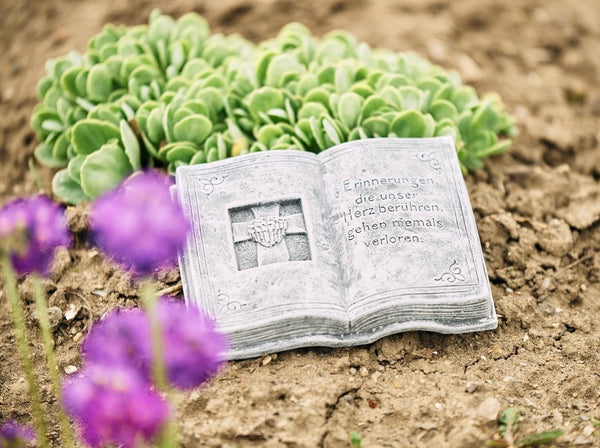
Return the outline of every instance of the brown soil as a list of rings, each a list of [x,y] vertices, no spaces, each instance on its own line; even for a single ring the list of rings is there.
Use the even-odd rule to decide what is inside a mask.
[[[493,419],[498,409],[516,405],[523,415],[522,433],[561,428],[567,431],[554,446],[600,446],[600,430],[593,430],[590,418],[600,418],[600,93],[600,3],[588,0],[451,1],[327,0],[221,0],[217,2],[176,0],[157,5],[150,1],[3,0],[0,11],[0,202],[37,191],[28,163],[37,140],[27,124],[35,101],[34,86],[42,75],[45,59],[76,49],[83,52],[87,40],[107,22],[134,24],[146,22],[149,11],[157,6],[176,17],[192,9],[205,15],[214,31],[238,32],[255,41],[271,37],[288,21],[302,21],[317,35],[335,28],[345,28],[371,44],[398,50],[415,50],[439,64],[457,71],[480,92],[497,91],[517,118],[520,132],[510,153],[492,159],[467,181],[478,223],[500,321],[497,331],[448,336],[418,331],[389,337],[368,346],[344,349],[302,349],[231,364],[205,388],[175,397],[182,444],[186,447],[348,447],[351,430],[363,435],[363,447],[480,447],[497,432]],[[91,323],[111,308],[135,305],[139,301],[129,279],[113,267],[86,243],[81,210],[70,210],[72,228],[79,233],[75,249],[60,252],[52,278],[46,283],[51,306],[78,311],[74,319],[63,318],[54,336],[61,367],[80,366],[79,341]],[[5,300],[0,301],[0,421],[11,418],[30,423],[28,401]],[[19,286],[27,301],[27,319],[35,344],[38,375],[45,376],[33,314],[29,281]],[[160,279],[163,287],[178,283],[177,271]],[[50,390],[43,388],[49,415],[54,419]],[[51,170],[39,169],[45,185],[49,186]],[[60,447],[55,419],[50,438]]]

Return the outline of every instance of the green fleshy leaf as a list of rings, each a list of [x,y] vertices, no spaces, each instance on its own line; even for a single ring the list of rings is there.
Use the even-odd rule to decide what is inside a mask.
[[[351,88],[352,84],[352,77],[350,71],[347,67],[343,66],[336,67],[335,74],[334,83],[337,93],[341,94],[347,92]]]
[[[285,100],[282,93],[278,90],[271,87],[263,87],[256,90],[250,94],[248,106],[251,114],[257,119],[260,112],[266,113],[268,110],[285,107]]]
[[[209,108],[211,112],[211,118],[214,122],[218,115],[224,107],[223,93],[214,87],[204,87],[195,97],[195,99],[203,101]]]
[[[456,121],[458,117],[458,113],[455,106],[451,102],[444,100],[438,100],[433,103],[429,109],[429,113],[436,119],[434,120],[440,121],[446,118],[451,120]]]
[[[366,134],[370,137],[385,137],[388,135],[390,126],[387,121],[379,117],[371,117],[364,121],[363,121],[361,126]]]
[[[353,128],[356,124],[361,113],[361,109],[363,100],[358,94],[351,92],[345,92],[340,98],[338,105],[338,116],[348,128]]]
[[[79,184],[81,183],[81,166],[85,160],[87,156],[83,155],[78,155],[71,159],[68,164],[67,169],[69,175],[73,181]]]
[[[53,150],[53,146],[43,142],[38,144],[34,152],[35,157],[38,162],[43,165],[54,168],[61,168],[67,165],[65,160],[55,159],[52,154]]]
[[[474,89],[469,86],[465,86],[453,92],[453,94],[450,101],[454,104],[459,112],[470,109],[477,106],[478,102],[476,93]]]
[[[101,102],[106,100],[113,90],[113,82],[111,73],[105,65],[96,65],[90,69],[86,84],[86,88],[88,96],[92,101]]]
[[[197,149],[190,145],[181,145],[174,148],[168,152],[167,157],[167,162],[183,161],[181,162],[189,163],[192,158],[198,153]]]
[[[366,119],[375,115],[379,115],[388,109],[388,103],[384,98],[377,95],[374,95],[365,101],[362,107],[361,113],[362,119]]]
[[[303,119],[313,117],[319,117],[324,114],[328,114],[328,109],[319,102],[306,102],[298,112],[298,119]]]
[[[274,140],[280,137],[283,133],[280,127],[276,125],[266,125],[261,127],[256,136],[257,140],[265,145],[265,146],[270,147]]]
[[[68,159],[67,153],[70,143],[68,139],[64,133],[59,135],[54,143],[52,151],[52,158],[59,161],[66,163]]]
[[[74,125],[72,132],[72,143],[75,150],[78,154],[89,154],[97,150],[103,145],[114,139],[119,139],[120,135],[119,128],[112,124],[94,119],[85,119]]]
[[[550,443],[554,441],[559,437],[566,431],[559,429],[551,431],[543,432],[531,435],[525,436],[519,439],[516,444],[517,447],[531,447],[538,446]]]
[[[207,154],[207,162],[213,162],[219,160],[218,155],[218,149],[215,147],[211,147]]]
[[[328,108],[329,104],[330,92],[325,89],[325,88],[320,87],[313,89],[305,96],[304,101],[306,103],[313,102],[317,102],[322,104]]]
[[[170,143],[177,141],[174,133],[175,119],[174,121],[175,105],[171,102],[165,109],[164,114],[162,118],[162,125],[166,141]]]
[[[148,117],[146,125],[146,133],[150,141],[157,145],[165,138],[165,134],[163,126],[163,116],[165,113],[165,107],[157,107],[151,111]]]
[[[228,157],[229,153],[228,155],[227,145],[224,140],[222,134],[218,134],[217,139],[217,146],[218,156],[219,160],[222,160]]]
[[[296,90],[298,95],[302,97],[306,95],[311,90],[319,86],[318,77],[312,73],[306,73],[301,77]]]
[[[419,112],[415,110],[408,110],[400,113],[392,122],[390,126],[390,132],[392,132],[398,137],[422,137],[426,134],[427,128],[427,123],[423,115]]]
[[[87,118],[109,123],[118,126],[123,116],[121,108],[114,104],[100,104],[90,111]]]
[[[475,110],[472,117],[471,122],[471,126],[474,131],[483,130],[487,130],[494,131],[498,122],[497,114],[494,111],[490,102],[484,100]]]
[[[38,100],[42,101],[46,93],[54,83],[54,81],[52,77],[46,76],[39,81],[36,87],[36,93]]]
[[[316,142],[320,150],[327,149],[327,145],[324,138],[324,134],[319,127],[317,119],[313,116],[308,119],[308,121],[312,135]]]
[[[520,415],[519,410],[515,407],[509,407],[501,412],[498,418],[499,426],[499,431],[504,438],[509,430],[513,435],[516,431],[520,420]]]
[[[90,154],[109,143],[123,147],[134,169],[154,163],[152,157],[142,157],[144,151],[166,162],[172,143],[190,141],[203,147],[190,158],[200,162],[234,156],[244,152],[294,148],[316,151],[350,139],[384,136],[418,136],[449,135],[455,138],[462,168],[480,166],[483,158],[505,151],[510,143],[502,138],[516,134],[514,119],[507,113],[497,95],[493,94],[480,99],[472,87],[462,85],[457,75],[449,73],[414,54],[372,49],[347,32],[333,31],[323,39],[316,38],[305,28],[295,24],[285,27],[275,39],[255,45],[238,36],[211,35],[205,20],[196,14],[188,14],[178,21],[154,11],[148,26],[124,27],[108,26],[90,40],[87,55],[73,54],[47,62],[47,74],[36,87],[40,103],[34,109],[31,123],[43,145],[35,151],[39,160],[60,167],[78,155]],[[169,171],[188,161],[177,158],[167,164]]]
[[[326,118],[322,121],[324,132],[325,130],[325,135],[330,139],[333,144],[333,145],[337,145],[341,143],[340,135],[338,133],[336,129],[332,123],[327,119]],[[332,145],[328,145],[326,146],[330,146]]]
[[[141,157],[139,141],[130,126],[125,120],[121,120],[120,125],[121,140],[122,140],[125,151],[130,164],[135,171],[141,169]]]
[[[355,84],[351,87],[350,91],[360,95],[364,100],[374,94],[374,90],[373,89],[368,83],[364,82],[360,82]]]
[[[87,83],[87,79],[89,75],[89,71],[86,69],[82,69],[77,73],[75,77],[75,81],[76,97],[83,99],[87,96],[87,92],[86,87]]]
[[[64,128],[63,124],[59,121],[58,120],[48,119],[49,120],[44,120],[41,124],[41,128],[47,131],[52,132],[61,132],[65,129]]]
[[[501,154],[507,151],[511,144],[511,140],[504,140],[497,143],[482,150],[476,152],[477,157],[481,158],[485,158],[491,156]]]
[[[198,145],[202,144],[211,132],[213,128],[211,121],[203,115],[195,114],[187,117],[176,123],[174,127],[174,136],[177,141],[191,141]]]
[[[393,106],[395,110],[403,110],[403,98],[397,88],[390,86],[386,86],[380,90],[379,93],[386,101],[388,103]]]
[[[123,179],[133,171],[128,159],[122,148],[115,144],[106,144],[96,151],[88,155],[81,166],[81,186],[84,193],[92,199],[94,199],[119,185]]]
[[[68,96],[73,99],[79,96],[79,91],[77,87],[76,81],[77,77],[82,70],[82,67],[72,67],[64,72],[61,77],[59,82],[61,87],[63,91]]]
[[[198,151],[192,158],[189,162],[190,165],[192,165],[204,163],[207,161],[206,154],[204,151]]]
[[[74,181],[69,175],[66,169],[57,172],[54,177],[52,183],[52,188],[53,192],[58,198],[67,203],[74,205],[90,199],[83,191],[80,184]]]
[[[265,83],[266,86],[279,87],[284,85],[284,78],[286,74],[291,72],[300,75],[304,71],[304,67],[299,63],[295,57],[290,54],[285,53],[273,57],[270,61],[266,72]]]

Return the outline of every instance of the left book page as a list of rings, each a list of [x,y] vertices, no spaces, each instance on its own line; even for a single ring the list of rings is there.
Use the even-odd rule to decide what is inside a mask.
[[[330,343],[335,337],[348,332],[348,321],[342,291],[342,278],[339,263],[339,239],[333,235],[320,166],[314,154],[295,151],[279,151],[246,155],[205,165],[178,167],[176,175],[176,195],[193,226],[186,248],[179,258],[186,300],[198,306],[215,319],[220,330],[228,334],[232,344],[230,358],[256,356],[275,349],[299,347],[310,341],[310,345]]]

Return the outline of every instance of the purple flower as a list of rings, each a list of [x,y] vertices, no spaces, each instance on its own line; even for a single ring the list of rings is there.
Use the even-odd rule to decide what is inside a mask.
[[[136,370],[123,366],[111,366],[96,364],[86,367],[79,376],[68,381],[63,388],[63,401],[66,412],[79,424],[84,441],[92,447],[99,447],[110,444],[127,448],[134,448],[144,441],[149,441],[158,433],[168,416],[168,406],[164,399],[150,388],[149,384]]]
[[[13,421],[8,421],[1,425],[0,426],[0,448],[22,448],[26,447],[28,442],[32,441],[35,437],[35,433],[30,427],[22,426]]]
[[[226,348],[226,342],[224,336],[217,332],[213,322],[195,307],[186,307],[183,302],[170,298],[162,298],[157,305],[157,313],[163,333],[163,351],[168,380],[177,388],[187,389],[199,386],[219,370],[224,360],[223,355]],[[90,363],[102,363],[112,365],[127,365],[140,369],[145,378],[150,378],[153,357],[150,332],[150,322],[148,317],[140,308],[131,310],[114,312],[92,328],[83,345],[84,358]]]
[[[49,273],[56,248],[70,245],[71,237],[68,231],[64,211],[60,206],[45,196],[41,195],[25,199],[18,199],[8,202],[0,211],[0,251],[4,251],[9,255],[15,271],[20,275],[25,275],[35,271],[43,275]]]
[[[178,203],[171,198],[169,188],[172,182],[168,176],[152,171],[134,174],[118,188],[104,195],[97,200],[93,208],[91,222],[96,241],[101,249],[126,269],[131,269],[135,276],[147,276],[157,269],[175,266],[178,251],[183,248],[190,225]]]
[[[164,353],[168,379],[175,386],[182,389],[189,389],[200,385],[206,381],[220,369],[224,360],[223,356],[227,346],[225,337],[215,329],[214,322],[194,306],[187,307],[180,301],[166,297],[159,301],[157,310],[164,337]]]
[[[152,360],[152,346],[149,319],[145,312],[139,308],[124,310],[117,310],[110,313],[101,321],[93,326],[85,340],[82,347],[83,355],[87,362],[111,365],[126,365],[137,368],[145,377],[150,378],[150,367]]]

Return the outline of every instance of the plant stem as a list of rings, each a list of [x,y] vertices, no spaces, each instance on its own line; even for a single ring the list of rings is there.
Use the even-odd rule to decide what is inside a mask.
[[[30,171],[32,174],[40,192],[45,193],[46,191],[43,184],[41,180],[41,178],[35,166],[35,162],[33,158],[31,157],[30,156],[28,163]]]
[[[31,401],[32,413],[37,436],[37,441],[40,448],[48,448],[47,435],[47,427],[43,417],[43,412],[41,404],[39,385],[36,380],[33,368],[31,352],[28,344],[23,314],[19,301],[16,278],[12,265],[8,257],[2,256],[2,270],[5,284],[5,288],[12,315],[17,344],[26,379],[28,383],[28,390]]]
[[[54,343],[48,315],[48,308],[45,294],[43,290],[41,280],[37,274],[33,274],[33,286],[39,325],[45,350],[47,365],[53,391],[58,403],[58,414],[59,424],[61,429],[63,446],[67,448],[74,448],[74,438],[69,421],[61,405],[62,401],[62,396],[58,366],[54,352]]]
[[[164,350],[162,332],[162,326],[158,318],[157,309],[158,296],[155,289],[149,280],[142,283],[141,288],[141,294],[144,307],[148,315],[150,323],[153,354],[153,361],[152,370],[154,382],[157,389],[168,397],[169,389],[166,368],[164,360]],[[159,448],[172,448],[176,447],[175,436],[175,427],[170,418],[165,424],[159,440]]]

